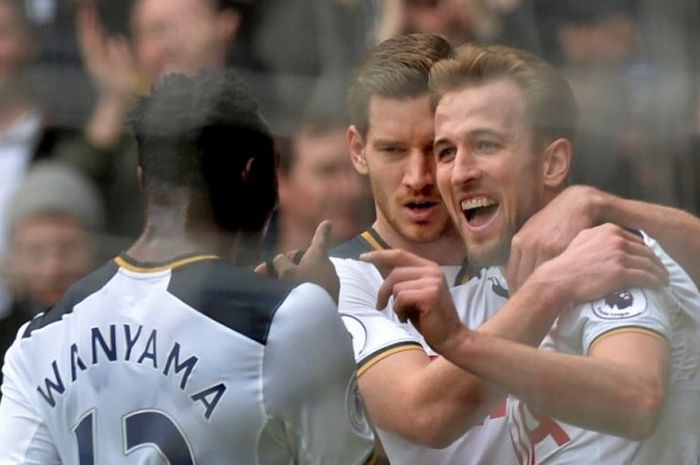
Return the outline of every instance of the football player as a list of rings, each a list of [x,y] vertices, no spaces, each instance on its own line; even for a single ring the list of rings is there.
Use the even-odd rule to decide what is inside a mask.
[[[146,193],[146,220],[143,234],[127,251],[74,285],[59,303],[22,327],[5,360],[0,413],[0,464],[176,463],[181,464],[359,464],[367,462],[372,450],[372,435],[358,401],[350,340],[338,315],[332,298],[323,288],[310,283],[293,284],[260,276],[250,270],[263,228],[276,201],[275,162],[272,140],[257,107],[240,80],[228,72],[190,78],[180,75],[167,76],[151,95],[142,99],[131,117],[139,149],[139,177]],[[329,231],[321,228],[311,249],[323,249]]]

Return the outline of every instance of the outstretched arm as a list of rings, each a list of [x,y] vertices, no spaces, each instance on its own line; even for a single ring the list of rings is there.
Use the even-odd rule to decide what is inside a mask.
[[[623,332],[600,339],[588,350],[589,357],[542,351],[519,343],[518,339],[506,340],[493,322],[511,307],[507,306],[495,317],[476,331],[469,329],[459,321],[453,309],[437,300],[430,287],[417,280],[396,279],[393,283],[390,276],[383,292],[391,291],[395,300],[394,309],[400,317],[410,319],[434,349],[455,365],[479,377],[488,383],[514,395],[543,413],[580,426],[640,440],[653,431],[665,394],[668,349],[665,341],[656,337],[653,332]],[[636,266],[640,269],[639,279],[659,285],[665,278],[656,259],[642,255],[646,246],[634,235],[610,224],[583,231],[563,254],[539,267],[511,299],[509,305],[519,301],[519,315],[530,310],[519,297],[524,293],[535,296],[531,304],[537,305],[538,300],[548,300],[551,294],[569,297],[561,303],[581,303],[597,293],[602,296],[607,292],[595,280],[596,269],[615,267],[610,261],[610,254],[608,232],[612,229],[619,231],[630,241],[628,246],[638,250],[640,255],[627,262],[627,266]],[[618,269],[613,277],[624,271]],[[590,274],[584,271],[590,265]]]
[[[686,212],[673,208],[634,200],[624,199],[588,186],[577,185],[567,188],[538,213],[531,217],[515,236],[512,242],[511,253],[507,269],[507,277],[511,290],[515,290],[522,284],[538,265],[560,254],[577,234],[583,229],[609,222],[628,229],[643,230],[659,242],[664,249],[689,273],[696,285],[700,284],[700,219]]]
[[[409,439],[435,447],[444,447],[482,420],[503,397],[507,386],[496,379],[479,378],[467,372],[461,362],[463,355],[444,352],[450,356],[429,361],[425,354],[417,351],[405,351],[385,358],[360,376],[360,388],[371,416],[378,426],[402,435]],[[506,304],[493,318],[480,327],[478,335],[495,335],[532,346],[537,346],[560,311],[577,303],[597,298],[630,283],[658,286],[665,281],[665,270],[639,237],[610,225],[585,232],[595,240],[580,240],[560,259],[534,276]],[[377,307],[383,307],[391,294],[394,298],[394,309],[401,318],[410,320],[426,336],[426,340],[438,350],[445,344],[449,347],[460,345],[449,341],[454,337],[461,338],[466,330],[458,318],[442,272],[436,264],[403,251],[394,250],[368,253],[365,258],[380,266],[394,267],[380,290]]]
[[[650,333],[624,332],[604,339],[594,345],[587,357],[540,350],[493,336],[463,328],[461,335],[454,338],[450,344],[437,346],[438,350],[449,360],[512,394],[538,412],[581,427],[642,441],[652,433],[657,422],[664,402],[668,372],[669,349],[666,342]]]
[[[690,213],[674,208],[635,200],[625,199],[597,191],[602,196],[596,201],[598,214],[596,215],[599,221],[603,222],[607,221],[616,223],[628,228],[643,230],[656,240],[677,263],[689,274],[696,286],[700,287],[700,219]]]

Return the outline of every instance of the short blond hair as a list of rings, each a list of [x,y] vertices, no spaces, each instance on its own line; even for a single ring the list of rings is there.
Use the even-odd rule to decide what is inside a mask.
[[[533,127],[536,143],[546,144],[558,138],[564,138],[573,142],[575,135],[578,116],[578,107],[570,87],[559,70],[534,54],[521,50],[504,46],[467,44],[457,49],[454,57],[441,60],[432,67],[430,75],[430,86],[434,109],[446,93],[459,90],[468,86],[478,85],[497,79],[510,79],[519,86],[525,96],[527,112]]]

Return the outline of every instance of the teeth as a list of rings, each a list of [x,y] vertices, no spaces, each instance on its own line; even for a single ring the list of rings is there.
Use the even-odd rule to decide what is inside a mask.
[[[461,207],[463,211],[472,210],[470,209],[487,207],[489,206],[494,205],[498,202],[491,199],[484,197],[477,197],[469,199],[463,200],[461,203]]]

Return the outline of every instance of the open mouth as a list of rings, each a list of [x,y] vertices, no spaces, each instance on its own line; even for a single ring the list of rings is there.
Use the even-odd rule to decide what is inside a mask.
[[[410,202],[406,202],[405,206],[413,210],[426,210],[431,208],[436,205],[437,205],[437,202],[433,201],[414,201]]]
[[[481,197],[476,197],[464,200],[461,203],[461,207],[465,218],[470,226],[475,227],[479,227],[488,223],[494,216],[499,206],[498,202],[492,199],[483,196]]]
[[[439,202],[432,200],[413,200],[404,203],[403,206],[404,207],[409,219],[414,222],[421,223],[430,222],[435,216],[439,203]]]

